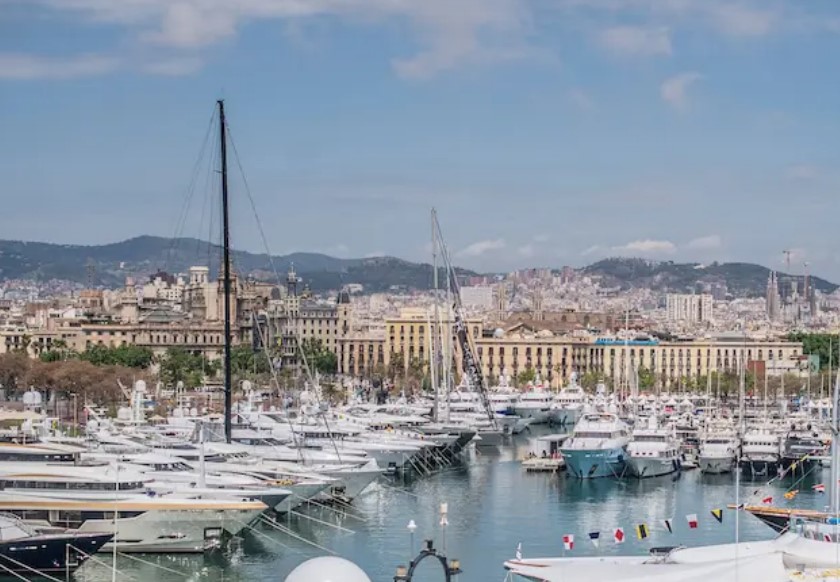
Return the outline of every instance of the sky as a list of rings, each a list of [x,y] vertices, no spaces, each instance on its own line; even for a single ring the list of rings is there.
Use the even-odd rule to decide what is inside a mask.
[[[485,271],[587,264],[611,255],[678,261],[749,261],[784,269],[784,250],[791,250],[791,267],[840,281],[837,226],[840,203],[840,1],[827,0],[0,0],[0,238],[83,244],[110,243],[142,234],[218,237],[217,182],[215,174],[195,169],[206,139],[216,99],[223,98],[238,158],[231,182],[233,246],[258,252],[266,249],[248,195],[249,191],[270,252],[317,251],[341,257],[390,256],[430,261],[429,209],[436,206],[446,241],[457,264]]]

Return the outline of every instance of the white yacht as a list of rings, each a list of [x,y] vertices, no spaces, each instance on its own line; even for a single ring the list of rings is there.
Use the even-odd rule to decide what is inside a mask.
[[[582,387],[576,383],[576,375],[572,373],[572,378],[569,385],[561,389],[553,399],[551,404],[550,417],[550,423],[568,426],[573,426],[577,421],[583,412],[586,401],[586,395]]]
[[[742,472],[750,476],[761,476],[776,475],[781,459],[781,446],[782,438],[777,429],[768,423],[764,423],[747,430],[742,439],[740,464]]]
[[[708,425],[701,439],[698,457],[698,462],[701,472],[708,474],[719,474],[732,472],[737,463],[739,440],[738,435],[731,423],[716,422]]]
[[[680,470],[680,461],[679,442],[676,438],[673,428],[660,427],[656,415],[649,417],[647,426],[634,429],[627,450],[626,462],[629,473],[639,478],[654,477],[671,474]]]
[[[627,425],[614,413],[587,413],[582,416],[575,426],[571,438],[565,442],[561,449],[569,474],[579,478],[617,477],[622,475],[625,469],[626,457],[626,448],[630,440]]]
[[[543,424],[549,422],[549,415],[551,411],[552,398],[550,393],[545,391],[540,387],[535,387],[530,391],[522,393],[514,405],[514,413],[521,418],[526,419],[531,419],[533,424]]]

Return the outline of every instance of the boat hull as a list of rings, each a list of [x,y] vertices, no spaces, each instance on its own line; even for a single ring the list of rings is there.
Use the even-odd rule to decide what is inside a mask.
[[[677,472],[680,468],[680,461],[676,458],[642,457],[629,456],[626,461],[627,470],[630,475],[640,478],[647,478],[668,475]]]
[[[560,449],[565,460],[568,473],[572,476],[582,479],[587,479],[609,477],[620,477],[624,474],[626,466],[626,452],[623,447],[614,447],[616,448],[590,450]]]
[[[780,464],[779,459],[771,459],[742,459],[740,466],[741,471],[745,476],[752,477],[760,477],[773,476],[777,474]]]
[[[72,572],[109,542],[113,535],[109,533],[83,534],[73,534],[45,535],[0,542],[0,560],[6,573],[13,572],[29,577],[35,571],[46,573]]]
[[[704,474],[722,474],[731,472],[735,465],[735,459],[730,456],[723,457],[719,456],[705,456],[701,454],[698,461],[699,467]]]

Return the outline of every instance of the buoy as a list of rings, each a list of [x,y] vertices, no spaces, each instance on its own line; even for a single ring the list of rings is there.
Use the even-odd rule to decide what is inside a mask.
[[[330,556],[324,556],[311,559],[299,565],[286,577],[285,582],[371,582],[370,578],[355,564],[343,558]]]

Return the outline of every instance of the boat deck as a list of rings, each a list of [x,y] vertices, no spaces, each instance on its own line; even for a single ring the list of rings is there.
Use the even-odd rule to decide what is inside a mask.
[[[561,458],[557,459],[547,458],[530,458],[522,461],[522,466],[529,472],[556,472],[562,470],[565,466],[565,461]]]

